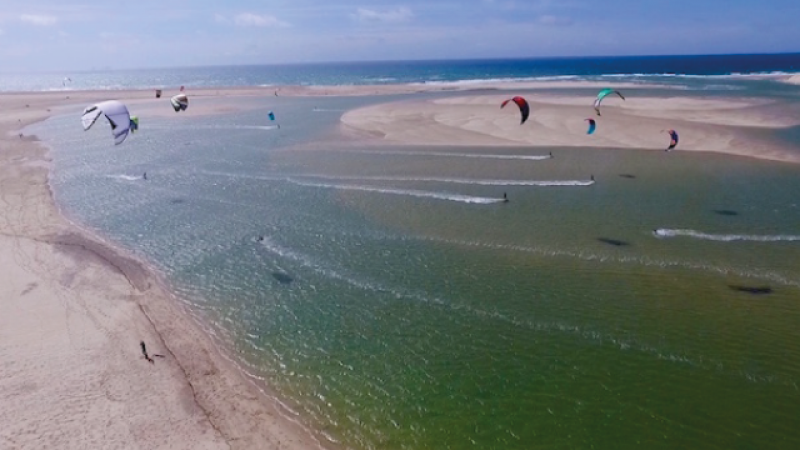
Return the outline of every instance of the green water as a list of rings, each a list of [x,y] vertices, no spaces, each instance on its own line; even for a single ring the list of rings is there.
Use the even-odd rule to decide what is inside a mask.
[[[712,448],[800,449],[800,239],[800,195],[800,166],[710,154],[617,149],[392,147],[343,142],[336,131],[340,110],[388,99],[292,99],[278,98],[256,111],[211,118],[147,119],[148,127],[114,151],[74,125],[74,117],[54,118],[40,133],[54,144],[56,199],[77,219],[124,244],[166,273],[180,294],[233,348],[244,369],[272,387],[302,420],[338,446],[357,449]],[[268,109],[280,111],[281,132],[241,127],[258,125]],[[520,186],[497,183],[506,180],[565,180],[576,186]],[[544,160],[468,158],[462,154],[548,155]],[[767,137],[793,143],[793,130],[778,131]],[[654,236],[654,229],[680,232],[675,237]],[[420,155],[430,151],[461,154],[453,157]],[[506,192],[510,203],[492,203]],[[148,182],[136,179],[146,169]],[[317,106],[330,112],[310,113]]]
[[[800,235],[800,170],[794,166],[709,155],[689,155],[639,151],[555,149],[552,161],[488,165],[477,161],[371,162],[362,155],[351,161],[341,155],[287,156],[297,165],[333,173],[433,175],[515,179],[587,179],[590,172],[598,182],[590,187],[468,187],[459,191],[479,195],[508,193],[511,203],[476,207],[431,202],[423,205],[400,198],[348,191],[331,194],[348,210],[355,210],[406,239],[374,239],[337,262],[349,272],[407,290],[395,300],[378,294],[343,296],[328,292],[319,296],[331,316],[307,332],[312,353],[296,371],[321,376],[289,388],[294,394],[315,396],[338,412],[328,430],[378,448],[791,448],[800,445],[798,377],[800,242],[713,241],[683,237],[656,239],[653,228],[691,229],[718,235]],[[772,294],[760,296],[733,290],[731,286],[772,287]],[[347,372],[361,374],[342,387],[340,379]],[[612,246],[597,238],[620,240],[628,245]],[[261,342],[274,347],[273,337]],[[357,389],[356,400],[347,391]]]

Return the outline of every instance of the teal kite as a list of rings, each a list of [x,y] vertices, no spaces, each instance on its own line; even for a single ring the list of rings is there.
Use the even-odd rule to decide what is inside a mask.
[[[623,101],[626,98],[618,91],[608,88],[602,90],[598,93],[597,97],[594,103],[594,108],[598,116],[601,116],[599,108],[601,103],[604,98],[613,93],[617,94]]]

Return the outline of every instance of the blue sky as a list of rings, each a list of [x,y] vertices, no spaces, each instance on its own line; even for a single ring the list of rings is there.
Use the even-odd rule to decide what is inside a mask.
[[[135,0],[127,1],[3,0],[0,15],[0,71],[71,70],[97,68],[124,68],[227,64],[273,64],[299,62],[371,60],[667,54],[800,52],[800,0],[770,0],[766,2],[707,0],[364,0]]]

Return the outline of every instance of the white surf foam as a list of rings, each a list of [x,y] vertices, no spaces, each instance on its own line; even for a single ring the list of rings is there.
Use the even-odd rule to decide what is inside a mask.
[[[414,190],[397,189],[358,185],[307,182],[290,178],[288,181],[300,186],[345,190],[351,190],[396,195],[401,195],[424,198],[428,198],[474,204],[487,204],[500,203],[505,201],[503,198],[481,197],[441,192],[437,192]]]
[[[660,228],[653,231],[653,235],[659,238],[688,237],[703,240],[726,242],[742,241],[759,242],[763,242],[800,241],[800,235],[757,235],[723,234],[711,234],[689,229],[672,229]]]

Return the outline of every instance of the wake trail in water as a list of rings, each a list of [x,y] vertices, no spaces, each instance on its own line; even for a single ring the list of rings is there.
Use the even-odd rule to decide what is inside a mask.
[[[750,235],[728,234],[711,234],[689,229],[674,229],[660,228],[653,231],[653,235],[658,238],[688,237],[703,240],[726,242],[742,241],[757,242],[785,242],[800,241],[800,235]]]
[[[305,187],[329,189],[350,190],[395,195],[402,195],[423,198],[428,198],[472,204],[492,204],[505,202],[506,200],[502,198],[490,197],[481,197],[442,192],[387,188],[372,186],[343,184],[323,183],[312,182],[288,177],[260,176],[233,174],[221,172],[207,171],[201,171],[206,174],[234,178],[242,178],[257,179],[267,181],[284,181],[299,186]]]
[[[686,261],[653,259],[647,256],[615,256],[582,251],[575,251],[532,247],[510,244],[500,244],[487,242],[451,239],[427,236],[397,238],[442,243],[467,247],[519,252],[535,254],[543,256],[575,258],[586,261],[595,261],[603,263],[609,262],[613,263],[634,264],[651,267],[669,268],[673,267],[711,272],[726,276],[733,275],[745,278],[766,280],[787,286],[800,287],[800,281],[794,278],[790,278],[774,272],[762,270],[743,270],[735,268],[718,266],[710,264]],[[387,240],[393,236],[387,236]]]
[[[141,175],[137,176],[128,175],[124,174],[120,174],[116,175],[107,175],[108,179],[109,178],[126,181],[132,181],[143,180],[143,178]]]
[[[301,177],[332,180],[352,180],[375,181],[419,182],[433,182],[459,184],[474,185],[501,186],[528,186],[551,187],[583,187],[593,185],[595,182],[591,180],[519,180],[483,179],[451,178],[441,177],[413,177],[391,176],[341,176],[318,174],[297,174],[294,176]]]
[[[724,362],[700,355],[693,355],[683,352],[676,352],[632,338],[622,338],[585,327],[557,320],[545,321],[522,318],[495,310],[489,311],[466,304],[460,304],[449,299],[387,286],[372,281],[362,280],[329,267],[321,261],[276,243],[269,236],[260,243],[266,250],[282,258],[291,260],[319,274],[345,283],[356,288],[390,295],[395,299],[406,299],[425,303],[478,317],[502,321],[517,327],[521,327],[537,332],[549,333],[556,332],[575,335],[585,340],[609,345],[621,351],[636,351],[653,356],[658,359],[708,370],[725,370]],[[746,373],[738,373],[754,383],[761,382],[791,386],[796,386],[794,380],[783,380],[773,375],[755,378]]]
[[[415,190],[384,188],[371,186],[323,183],[316,183],[293,179],[289,178],[288,181],[299,186],[322,188],[344,190],[350,190],[395,195],[400,195],[424,198],[428,198],[458,202],[472,204],[488,204],[501,203],[506,200],[502,198],[486,197],[481,197],[450,193]]]
[[[519,160],[540,161],[552,159],[552,155],[523,155],[501,154],[487,154],[465,153],[438,152],[416,151],[371,150],[370,150],[335,149],[337,150],[325,150],[328,151],[336,151],[342,153],[353,153],[375,155],[406,156],[427,156],[442,157],[465,158],[491,159],[514,160]]]

